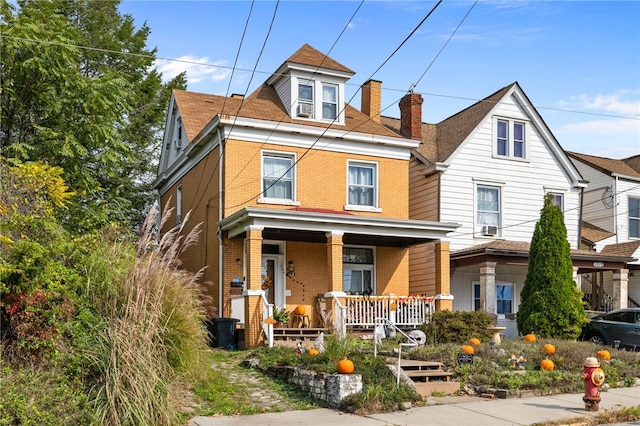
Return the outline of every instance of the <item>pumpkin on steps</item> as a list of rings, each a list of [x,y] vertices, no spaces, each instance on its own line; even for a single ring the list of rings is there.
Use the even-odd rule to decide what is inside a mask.
[[[554,355],[556,350],[554,345],[548,343],[544,345],[543,348],[549,355]]]
[[[349,374],[353,373],[355,367],[354,366],[353,362],[345,357],[345,358],[339,361],[337,365],[337,369],[338,373],[343,374]]]
[[[481,343],[479,339],[475,338],[470,338],[468,341],[469,345],[476,346],[480,346]]]
[[[540,362],[540,367],[544,370],[549,371],[553,371],[554,367],[554,364],[552,360],[548,359],[545,359]]]
[[[463,345],[462,348],[461,348],[464,354],[469,354],[473,355],[474,353],[475,352],[473,347],[469,345]]]
[[[296,315],[305,315],[306,311],[306,310],[305,306],[301,305],[299,305],[295,308],[294,313]]]

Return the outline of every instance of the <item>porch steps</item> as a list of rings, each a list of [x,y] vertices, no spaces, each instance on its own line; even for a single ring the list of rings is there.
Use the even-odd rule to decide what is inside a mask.
[[[425,398],[431,396],[435,392],[440,392],[449,395],[453,394],[460,389],[460,383],[452,381],[454,374],[445,370],[444,364],[439,362],[411,360],[401,359],[400,366],[402,373],[412,381],[415,387],[416,392]]]
[[[312,328],[306,327],[302,328],[284,327],[280,327],[278,328],[274,328],[274,342],[283,342],[314,341],[319,336],[321,332],[326,332],[325,328]]]

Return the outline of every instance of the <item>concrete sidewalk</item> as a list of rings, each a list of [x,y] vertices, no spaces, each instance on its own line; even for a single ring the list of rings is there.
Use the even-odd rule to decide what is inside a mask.
[[[579,417],[595,416],[599,413],[586,411],[582,399],[583,394],[561,394],[551,396],[502,399],[486,399],[478,397],[459,398],[449,399],[455,403],[445,403],[447,398],[429,398],[427,406],[389,413],[360,416],[329,409],[322,409],[261,414],[248,416],[193,417],[189,422],[189,426],[261,426],[265,425],[282,426],[298,425],[311,426],[329,425],[342,426],[371,425],[375,426],[392,425],[416,426],[433,425],[528,425],[547,421],[564,420]],[[635,387],[610,389],[601,393],[600,411],[625,407],[635,407],[640,405],[640,386]],[[640,422],[630,423],[640,425]]]

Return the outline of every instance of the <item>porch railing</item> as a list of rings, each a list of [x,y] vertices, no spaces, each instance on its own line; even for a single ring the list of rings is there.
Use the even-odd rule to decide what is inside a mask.
[[[432,313],[434,309],[434,297],[418,296],[397,296],[393,295],[375,296],[360,296],[346,295],[345,324],[348,327],[360,326],[369,328],[373,327],[377,324],[377,320],[381,318],[387,319],[392,324],[402,327],[416,327],[426,322],[430,321]]]
[[[273,329],[274,327],[273,323],[265,322],[266,318],[273,318],[273,313],[274,305],[268,302],[264,291],[262,291],[261,296],[263,303],[263,316],[262,325],[264,333],[267,338],[268,343],[268,347],[274,347],[274,333]]]

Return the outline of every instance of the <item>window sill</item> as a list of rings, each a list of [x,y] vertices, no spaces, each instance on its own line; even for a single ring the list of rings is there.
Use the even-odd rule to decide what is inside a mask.
[[[282,199],[258,198],[257,203],[262,204],[270,204],[285,205],[296,206],[300,206],[300,202],[292,200]]]
[[[378,207],[369,206],[349,205],[345,205],[343,210],[350,211],[356,211],[367,212],[382,213],[382,209]]]
[[[508,160],[526,163],[530,163],[530,161],[527,157],[523,158],[511,156],[495,154],[495,153],[491,156],[495,159]]]

